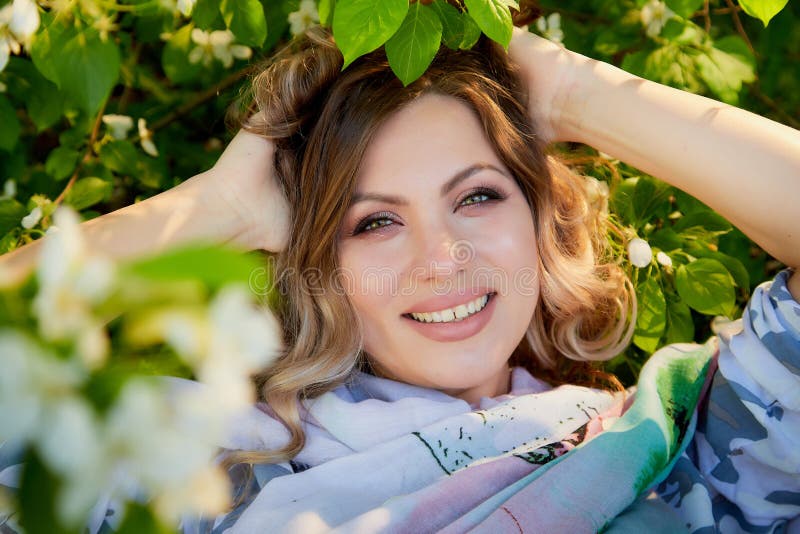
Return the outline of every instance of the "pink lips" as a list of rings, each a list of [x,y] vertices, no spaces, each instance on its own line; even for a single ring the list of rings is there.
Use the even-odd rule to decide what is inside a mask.
[[[497,297],[496,293],[491,293],[487,304],[478,312],[462,320],[445,323],[423,323],[405,315],[401,317],[420,334],[435,341],[444,342],[451,342],[463,340],[473,336],[480,332],[491,320],[496,304]],[[415,314],[425,309],[433,311],[457,306],[487,293],[483,292],[471,297],[458,296],[458,300],[454,301],[451,295],[448,304],[441,304],[441,299],[434,304],[430,304],[434,299],[424,302],[419,306],[426,305],[430,308],[418,307],[414,309]]]
[[[492,292],[489,288],[479,288],[467,291],[456,292],[446,295],[440,295],[422,301],[418,303],[412,308],[404,312],[405,314],[416,313],[421,313],[437,311],[449,308],[454,308],[459,305],[465,305],[469,302],[477,298]]]

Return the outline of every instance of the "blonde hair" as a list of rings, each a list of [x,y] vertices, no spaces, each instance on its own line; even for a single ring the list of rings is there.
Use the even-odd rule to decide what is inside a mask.
[[[361,58],[341,72],[342,56],[328,31],[318,27],[308,31],[271,59],[254,77],[243,127],[274,141],[277,176],[293,212],[288,247],[276,256],[276,279],[281,298],[275,310],[283,326],[286,348],[282,357],[255,378],[261,399],[290,432],[291,440],[279,450],[235,453],[235,462],[266,463],[291,459],[301,451],[306,441],[301,422],[301,401],[331,390],[345,382],[356,369],[367,370],[357,317],[337,281],[337,234],[355,187],[359,166],[373,136],[387,118],[422,94],[435,93],[455,97],[474,109],[498,155],[516,179],[530,204],[535,223],[541,279],[540,299],[525,337],[509,360],[556,384],[566,382],[616,388],[613,377],[599,372],[587,362],[606,360],[622,351],[632,335],[632,312],[636,300],[625,274],[608,253],[604,224],[591,213],[582,179],[546,153],[525,108],[527,97],[515,68],[499,45],[483,37],[471,51],[453,51],[443,46],[424,76],[405,88],[392,72],[382,48]]]

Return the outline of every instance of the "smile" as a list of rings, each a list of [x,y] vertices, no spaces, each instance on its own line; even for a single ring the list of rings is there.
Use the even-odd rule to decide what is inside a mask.
[[[404,314],[417,322],[426,323],[443,323],[458,322],[468,318],[480,312],[486,305],[494,293],[489,293],[466,303],[455,307],[431,312],[413,313]]]

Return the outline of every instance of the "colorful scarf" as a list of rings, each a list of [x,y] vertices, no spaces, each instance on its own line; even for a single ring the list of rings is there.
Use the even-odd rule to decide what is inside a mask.
[[[212,527],[215,532],[357,532],[594,532],[606,529],[621,512],[651,514],[658,510],[643,501],[629,507],[655,485],[662,481],[691,439],[696,419],[696,407],[713,372],[716,338],[703,345],[673,345],[654,354],[644,366],[634,395],[616,394],[575,386],[562,386],[548,391],[515,395],[483,400],[490,407],[474,411],[464,402],[420,387],[430,398],[406,397],[407,391],[387,400],[347,398],[342,389],[324,395],[308,404],[309,442],[292,464],[293,475],[275,465],[256,468],[250,494],[240,495],[242,506]],[[362,395],[382,379],[361,375],[366,384],[352,384],[347,391]],[[366,419],[353,417],[358,411],[371,413]],[[515,369],[517,383],[524,371]],[[260,437],[268,436],[262,426]]]

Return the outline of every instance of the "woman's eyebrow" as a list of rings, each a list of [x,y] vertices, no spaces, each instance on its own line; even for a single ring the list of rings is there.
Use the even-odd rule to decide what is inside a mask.
[[[493,170],[511,179],[507,172],[494,165],[487,163],[475,163],[459,171],[448,180],[440,189],[440,196],[445,196],[462,182],[476,173],[485,170]],[[359,202],[370,200],[385,202],[391,204],[404,206],[408,205],[408,200],[401,196],[378,194],[380,193],[355,193],[350,204],[351,206]]]

